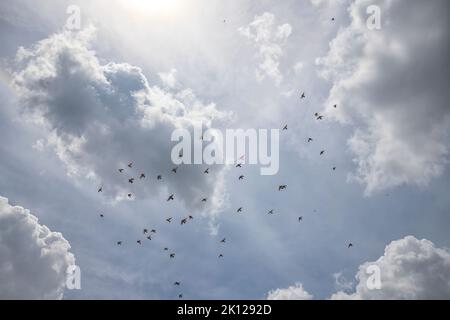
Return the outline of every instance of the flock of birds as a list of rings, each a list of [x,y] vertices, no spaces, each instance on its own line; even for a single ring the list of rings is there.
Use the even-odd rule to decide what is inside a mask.
[[[152,240],[152,235],[156,234],[157,230],[144,228],[142,231],[147,240]],[[184,225],[195,218],[191,215],[189,215],[180,219],[180,225]],[[169,251],[169,247],[164,247],[163,250],[167,252],[170,259],[174,259],[176,254],[177,253]],[[236,168],[242,168],[243,163],[239,160],[244,160],[244,156],[242,156],[235,165]],[[278,191],[281,192],[287,189],[287,184],[283,184],[278,186]],[[323,120],[325,116],[315,113],[314,116],[317,121]],[[169,194],[166,201],[169,202],[175,200],[175,194]],[[138,176],[138,180],[146,179],[146,174],[141,172]],[[176,174],[179,167],[177,166],[171,169],[171,174]],[[158,174],[156,177],[157,182],[163,180],[162,174]],[[125,168],[119,168],[118,171],[121,175],[126,173]],[[172,223],[174,217],[165,218],[166,223]],[[181,281],[176,281],[172,284],[177,287],[181,286]],[[128,183],[133,184],[136,179],[132,177],[128,179]],[[306,138],[307,143],[311,143],[315,140],[311,137]],[[239,181],[244,180],[245,176],[241,174],[237,177]],[[266,214],[271,215],[275,213],[274,209],[270,209]],[[238,213],[243,213],[243,207],[239,207],[236,211]],[[209,174],[210,168],[206,168],[203,172],[203,174]],[[115,245],[121,246],[124,242],[120,239]],[[282,129],[282,131],[286,131],[289,129],[287,123]],[[131,161],[127,166],[129,169],[133,169],[133,164]],[[303,91],[300,96],[301,99],[305,99],[306,95]],[[303,222],[303,216],[299,216],[296,221]],[[321,150],[319,154],[321,156],[325,155],[326,150]],[[99,186],[98,193],[103,192],[103,186]],[[226,243],[226,238],[220,240],[221,245]],[[207,202],[209,198],[202,198],[200,202]],[[141,239],[136,240],[137,245],[142,245]],[[218,256],[219,259],[224,257],[223,253],[219,253]],[[133,194],[131,193],[127,193],[128,198],[132,198]],[[347,248],[353,247],[353,243],[348,243]],[[183,298],[183,294],[179,292],[178,298]],[[104,214],[100,213],[100,218],[105,218]],[[332,167],[333,172],[336,170],[336,166]],[[182,158],[182,152],[178,155]],[[337,104],[332,107],[337,108]]]
[[[142,232],[146,239],[152,240],[152,235],[156,234],[156,230],[144,228]],[[180,225],[184,225],[195,218],[191,215],[189,215],[180,219]],[[176,254],[175,252],[169,252],[169,247],[164,247],[163,250],[167,252],[170,259],[174,259]],[[314,113],[314,118],[318,121],[324,120],[324,116],[318,113]],[[287,185],[283,184],[278,186],[278,191],[281,192],[287,189]],[[175,198],[175,194],[170,194],[166,201],[173,201]],[[147,178],[145,173],[139,173],[139,180]],[[178,165],[171,170],[171,174],[176,174],[178,169]],[[182,286],[180,281],[174,281],[173,285],[178,287]],[[242,162],[238,161],[235,165],[236,168],[242,168]],[[160,181],[163,179],[161,173],[156,176],[156,181]],[[173,217],[165,218],[166,223],[172,223]],[[301,92],[300,99],[306,99],[306,95],[305,92]],[[128,179],[128,184],[133,184],[135,180],[133,177]],[[241,174],[237,177],[239,181],[244,180],[245,176]],[[315,140],[311,137],[307,137],[307,143],[311,143]],[[266,214],[271,215],[275,213],[274,209],[270,209]],[[319,154],[320,156],[324,156],[327,150],[321,150]],[[236,211],[238,213],[243,213],[243,207],[239,207]],[[119,168],[118,171],[121,174],[125,172],[125,168]],[[121,246],[124,242],[121,240],[116,242],[116,245]],[[288,125],[286,124],[282,129],[282,131],[288,131]],[[299,216],[296,221],[303,222],[303,216]],[[226,244],[226,238],[222,238],[219,243]],[[206,168],[203,173],[208,175],[210,168]],[[142,245],[141,238],[136,241],[137,245]],[[131,162],[126,166],[131,169],[133,167],[133,163]],[[133,193],[128,193],[127,195],[128,199],[133,197]],[[347,243],[347,248],[353,247],[353,243]],[[223,253],[219,253],[218,258],[220,259],[224,257]],[[207,202],[208,198],[202,198],[200,202]],[[183,298],[183,294],[179,292],[178,298]],[[98,190],[99,193],[103,191],[102,185]],[[332,170],[336,171],[337,167],[333,165]],[[100,218],[105,218],[104,214],[100,214]],[[336,103],[332,108],[337,108]],[[182,157],[182,153],[180,153],[179,157]],[[244,156],[243,156],[238,160],[242,160]],[[330,20],[335,21],[334,17]],[[227,20],[223,20],[224,24]],[[203,136],[201,138],[203,141]]]

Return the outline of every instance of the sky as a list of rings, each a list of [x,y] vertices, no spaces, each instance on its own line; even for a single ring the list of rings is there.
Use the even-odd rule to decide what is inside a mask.
[[[449,1],[440,0],[373,0],[223,1],[213,0],[16,1],[0,3],[0,179],[0,299],[178,299],[180,293],[184,299],[450,299],[450,199],[449,194],[450,100],[450,50]],[[173,173],[171,132],[181,128],[190,131],[198,124],[222,133],[228,129],[280,129],[279,170],[275,175],[260,175],[260,165],[182,165]],[[67,288],[67,271],[79,266],[81,288]],[[379,287],[371,288],[373,266],[380,275]],[[79,10],[80,28],[73,29],[72,9]],[[154,230],[149,241],[143,229]],[[190,215],[194,217],[181,226],[180,221]],[[287,185],[286,190],[278,191],[278,185]],[[135,177],[133,185],[126,180]]]

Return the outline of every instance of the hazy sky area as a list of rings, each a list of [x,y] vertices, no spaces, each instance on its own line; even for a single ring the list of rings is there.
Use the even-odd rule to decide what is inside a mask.
[[[450,299],[450,179],[449,162],[450,132],[450,22],[450,2],[446,0],[355,0],[351,1],[301,0],[186,0],[40,1],[0,1],[0,181],[0,298],[65,299],[177,299],[180,293],[186,299]],[[200,123],[212,129],[280,129],[279,173],[263,176],[258,165],[182,165],[173,173],[171,132],[178,128],[190,128]],[[81,269],[81,290],[66,288],[66,269],[76,265]],[[81,30],[67,28],[68,6],[80,8]],[[374,265],[380,270],[381,288],[369,288],[367,268]],[[370,26],[373,6],[379,10],[380,29]]]

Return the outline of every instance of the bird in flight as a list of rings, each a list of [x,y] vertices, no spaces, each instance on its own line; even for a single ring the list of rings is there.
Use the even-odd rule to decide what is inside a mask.
[[[141,173],[139,179],[147,178],[145,177],[147,176],[143,173]]]
[[[209,168],[207,168],[204,172],[204,174],[209,174]]]
[[[200,201],[204,202],[207,202],[207,198],[204,198]]]
[[[324,117],[321,115],[317,117],[317,120],[323,120]]]
[[[183,218],[180,223],[182,225],[187,223],[187,219],[185,218]]]
[[[313,139],[312,138],[308,138],[308,143],[313,141]]]
[[[178,168],[179,167],[174,167],[171,171],[174,173],[176,173]]]
[[[98,190],[98,193],[102,192],[102,188],[101,186]]]
[[[350,243],[348,244],[348,248],[353,247],[353,245],[354,244]]]
[[[144,228],[143,230],[143,234],[147,234],[148,233],[148,229]]]
[[[226,238],[224,238],[219,242],[224,243],[226,242]]]
[[[242,166],[241,162],[240,164],[239,162],[236,166],[236,168],[241,168]]]
[[[105,216],[102,214],[100,214],[100,217],[103,218]]]
[[[303,220],[303,217],[301,216],[297,218],[299,219],[298,220],[299,222]]]
[[[130,168],[132,168],[133,163],[129,163],[128,166]]]
[[[162,176],[160,175],[158,175],[157,178],[157,180],[162,180]]]
[[[169,224],[171,222],[172,218],[172,217],[168,218],[166,220]]]
[[[223,254],[219,254],[218,258],[219,256],[219,258],[223,258]]]
[[[141,244],[141,240],[137,240],[137,242],[140,246]]]
[[[325,151],[326,150],[322,150],[320,153],[320,155],[324,155]]]
[[[127,181],[132,184],[134,182],[134,178],[131,178]]]
[[[169,256],[170,258],[174,258],[175,257],[175,253],[171,253]]]
[[[187,217],[191,220],[194,218],[192,217],[194,216],[190,215]]]
[[[335,18],[333,16],[331,20],[334,21],[335,21]]]
[[[243,208],[241,207],[237,209],[238,214],[240,211],[241,213]]]
[[[120,172],[121,173],[125,170],[121,168],[117,170]]]
[[[268,214],[272,215],[273,213],[274,215],[274,210],[272,209],[268,211]]]
[[[331,168],[333,169],[334,172],[337,168],[338,167],[336,167]]]
[[[168,197],[167,201],[174,200],[174,195],[172,194]]]
[[[180,282],[178,281],[177,281],[173,283],[175,284],[173,285],[180,286]]]
[[[285,190],[287,187],[287,185],[279,185],[278,190],[278,191]]]
[[[288,125],[285,125],[282,130],[286,131],[287,129],[288,131]]]
[[[301,99],[307,98],[306,97],[306,96],[304,92],[301,94]]]
[[[129,193],[126,195],[130,198],[133,196],[131,195],[133,194]]]
[[[149,234],[147,237],[148,240],[152,240],[151,236]]]
[[[156,233],[156,231],[157,230],[153,229],[149,232],[152,233]]]
[[[239,180],[243,180],[244,179],[244,175],[240,175],[238,179]]]
[[[164,251],[168,251],[168,248],[166,247],[165,246]]]
[[[180,295],[178,296],[180,299],[184,297],[183,296],[182,294],[178,294]]]
[[[122,245],[122,241],[118,241],[117,244],[118,245]]]
[[[337,104],[333,104],[335,105],[332,107],[337,108]]]

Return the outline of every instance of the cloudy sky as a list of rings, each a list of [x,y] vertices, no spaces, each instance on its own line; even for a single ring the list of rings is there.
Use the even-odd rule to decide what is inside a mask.
[[[185,0],[43,1],[20,0],[0,3],[0,224],[0,298],[69,299],[176,299],[181,292],[186,299],[411,299],[450,298],[450,199],[449,195],[450,99],[450,49],[449,2],[445,0],[375,0],[333,1],[319,0],[251,1]],[[172,171],[170,133],[179,128],[190,130],[197,124],[220,131],[230,128],[280,129],[287,124],[289,129],[280,133],[280,166],[277,175],[261,176],[258,165],[211,166],[209,174],[202,174],[207,165],[182,165],[175,175]],[[76,265],[81,269],[81,290],[66,289],[66,270]],[[375,290],[367,285],[371,265],[380,268],[381,288]],[[80,9],[81,29],[68,28],[68,8]],[[157,230],[150,242],[143,233],[144,228]],[[195,218],[181,227],[180,220],[190,214]],[[375,19],[379,10],[380,28],[373,28]],[[289,187],[283,192],[276,191],[282,183]],[[169,193],[175,195],[175,201],[166,202]],[[314,113],[323,115],[323,120],[316,120]],[[146,179],[137,179],[142,171]],[[133,185],[126,180],[135,177]]]

